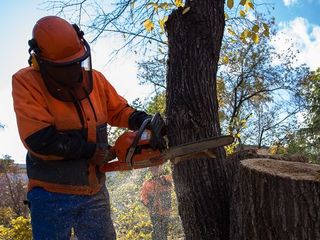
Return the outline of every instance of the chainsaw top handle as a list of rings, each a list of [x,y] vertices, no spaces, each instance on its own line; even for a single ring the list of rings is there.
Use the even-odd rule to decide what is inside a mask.
[[[138,144],[141,137],[144,131],[148,125],[151,121],[151,118],[146,118],[141,125],[136,136],[133,141],[130,147],[126,156],[125,162],[131,164],[129,165],[133,166],[132,157],[136,148],[137,144]]]

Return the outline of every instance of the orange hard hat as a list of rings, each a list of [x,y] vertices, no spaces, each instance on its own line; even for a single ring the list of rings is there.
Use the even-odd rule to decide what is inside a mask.
[[[69,64],[75,62],[81,61],[88,57],[89,53],[84,44],[75,28],[70,23],[63,19],[59,17],[55,16],[48,16],[38,20],[33,29],[33,37],[35,40],[40,51],[39,57],[43,60],[58,64]]]

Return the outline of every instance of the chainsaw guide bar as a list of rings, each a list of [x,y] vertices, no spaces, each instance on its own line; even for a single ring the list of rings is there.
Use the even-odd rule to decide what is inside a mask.
[[[208,157],[214,157],[214,149],[220,147],[225,146],[231,144],[234,140],[235,139],[231,136],[227,135],[228,136],[223,136],[215,137],[204,139],[198,141],[176,146],[166,150],[164,152],[163,151],[159,157],[155,157],[154,160],[158,160],[160,159],[164,161],[166,160],[170,160],[175,164],[187,158],[191,158],[200,154],[204,155]],[[149,159],[152,163],[153,158]]]

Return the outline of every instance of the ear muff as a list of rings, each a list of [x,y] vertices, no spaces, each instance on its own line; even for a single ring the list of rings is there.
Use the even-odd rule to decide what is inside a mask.
[[[29,63],[32,68],[37,71],[41,70],[40,69],[38,62],[36,58],[35,53],[32,53],[30,57],[31,59],[31,64]]]
[[[35,39],[32,39],[28,41],[29,48],[28,51],[30,56],[29,57],[28,61],[29,65],[33,67],[35,71],[36,70],[38,71],[40,70],[36,55],[40,53],[40,50],[37,44]]]

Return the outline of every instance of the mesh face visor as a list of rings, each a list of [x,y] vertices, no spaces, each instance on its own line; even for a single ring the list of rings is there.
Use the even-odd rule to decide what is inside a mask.
[[[76,100],[81,100],[87,97],[92,90],[92,73],[91,56],[90,47],[88,43],[83,39],[82,39],[86,50],[85,54],[79,58],[73,60],[68,62],[60,63],[50,61],[36,57],[40,67],[40,71],[46,86],[51,95],[56,98],[60,100],[68,102],[72,102]]]

